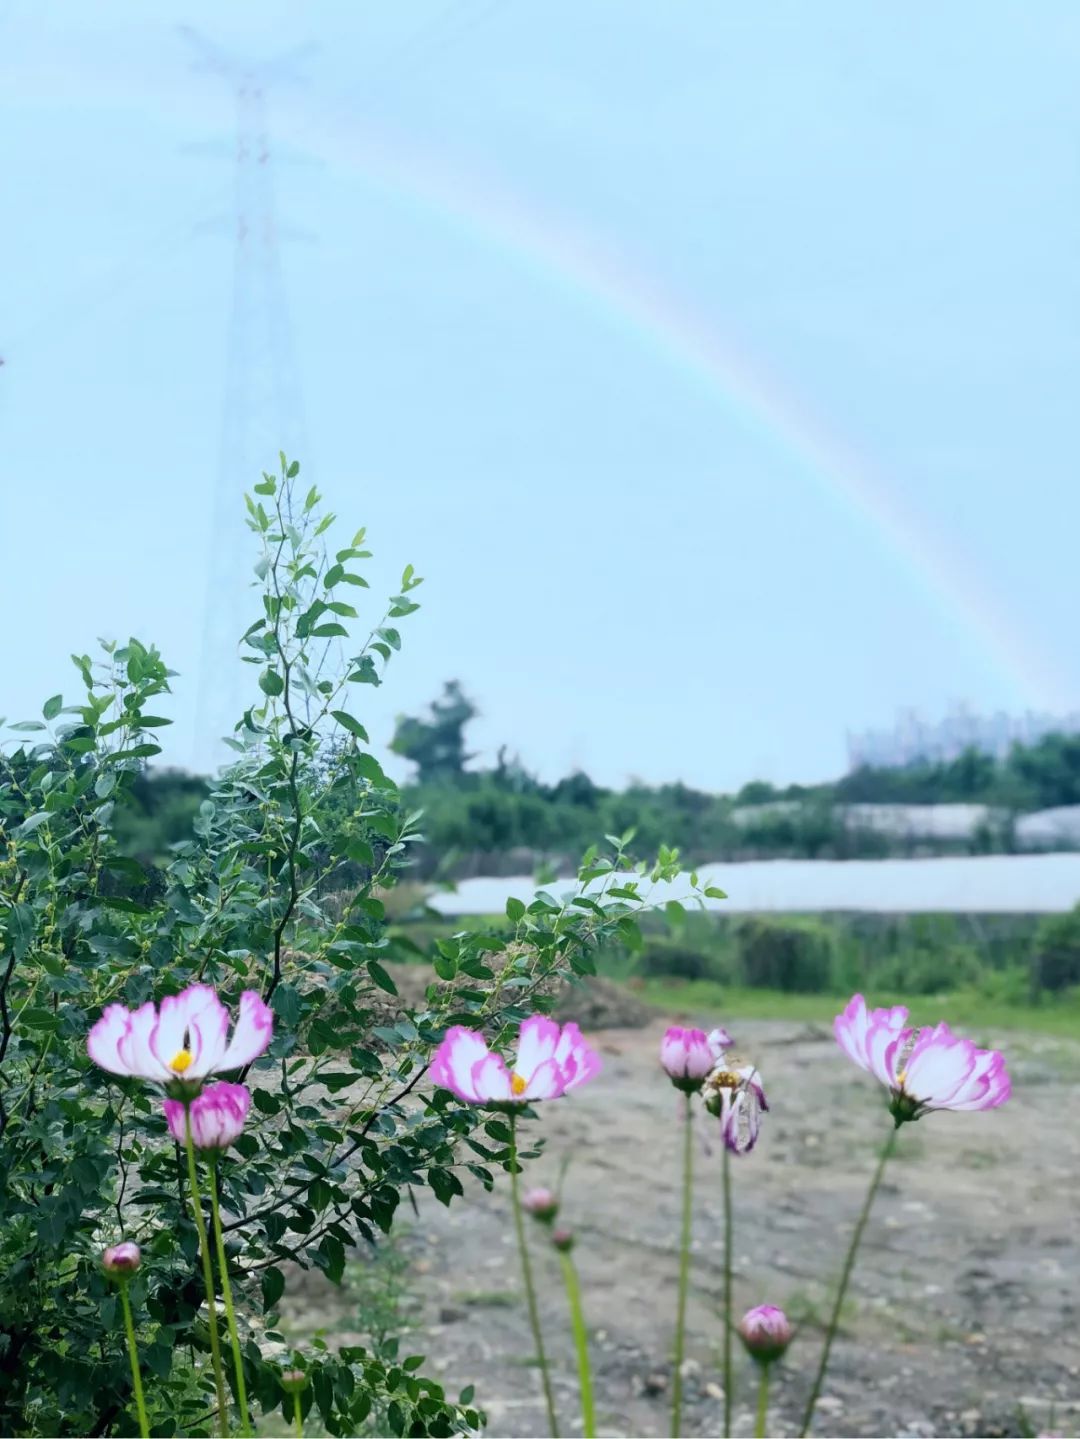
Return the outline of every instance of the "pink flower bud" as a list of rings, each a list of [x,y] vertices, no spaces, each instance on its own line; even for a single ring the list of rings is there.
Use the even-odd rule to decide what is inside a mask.
[[[125,1276],[135,1273],[141,1265],[141,1252],[139,1246],[131,1241],[124,1241],[116,1245],[105,1249],[101,1261],[105,1272],[110,1275]]]
[[[295,1368],[282,1371],[279,1378],[282,1388],[288,1393],[295,1394],[303,1391],[306,1387],[308,1382],[306,1373],[302,1369]]]
[[[762,1305],[750,1309],[739,1322],[737,1329],[748,1352],[758,1363],[769,1364],[781,1357],[792,1340],[792,1331],[790,1323],[781,1308],[770,1305]]]
[[[553,1246],[557,1251],[568,1253],[573,1249],[575,1242],[575,1236],[571,1231],[565,1228],[560,1227],[553,1229],[551,1237]]]
[[[551,1223],[558,1213],[559,1205],[558,1197],[550,1189],[543,1187],[538,1187],[529,1190],[525,1193],[522,1200],[523,1208],[542,1223]]]
[[[240,1136],[252,1098],[246,1086],[217,1081],[188,1103],[178,1099],[166,1099],[163,1104],[170,1132],[177,1144],[184,1145],[186,1141],[185,1110],[189,1108],[193,1145],[200,1150],[224,1150]]]
[[[695,1029],[684,1029],[676,1026],[667,1029],[661,1044],[660,1061],[663,1068],[676,1087],[688,1093],[697,1092],[714,1066],[715,1058],[707,1036],[703,1031]]]

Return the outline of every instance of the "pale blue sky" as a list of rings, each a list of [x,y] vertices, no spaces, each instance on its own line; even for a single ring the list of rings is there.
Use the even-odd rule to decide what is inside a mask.
[[[730,788],[753,776],[811,780],[843,768],[845,728],[888,723],[896,707],[1079,705],[1076,435],[1080,13],[1074,3],[869,7],[861,3],[736,4],[457,0],[403,4],[65,4],[8,0],[0,14],[2,572],[7,621],[0,713],[23,718],[70,681],[67,656],[100,635],[152,638],[179,672],[169,760],[208,762],[195,720],[231,310],[231,98],[220,81],[193,70],[180,23],[257,60],[311,42],[298,82],[271,92],[279,214],[308,237],[281,247],[309,453],[299,456],[350,529],[366,522],[374,545],[373,598],[410,560],[428,580],[385,689],[364,695],[363,717],[376,738],[457,675],[483,708],[474,741],[488,755],[504,740],[548,778],[579,764],[607,783],[633,775]],[[791,412],[872,477],[881,506],[903,514],[908,554],[758,422],[556,261],[568,253],[667,298],[721,348],[767,375]]]

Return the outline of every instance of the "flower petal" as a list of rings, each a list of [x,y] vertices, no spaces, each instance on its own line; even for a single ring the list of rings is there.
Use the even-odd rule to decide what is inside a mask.
[[[517,1054],[513,1071],[528,1083],[540,1065],[554,1058],[561,1038],[559,1025],[542,1015],[534,1015],[522,1023],[519,1034]]]
[[[472,1084],[478,1101],[482,1103],[501,1102],[524,1099],[522,1095],[515,1095],[512,1089],[511,1076],[501,1056],[490,1052],[473,1066],[472,1075]]]
[[[520,1097],[522,1101],[544,1100],[559,1097],[564,1093],[566,1086],[563,1069],[554,1058],[549,1058],[539,1065],[534,1071]]]
[[[150,1040],[157,1023],[157,1011],[153,1002],[146,1002],[131,1014],[127,1031],[118,1044],[118,1054],[128,1073],[143,1078],[160,1082],[175,1077],[170,1070],[157,1059],[151,1047]]]
[[[174,996],[168,996],[161,1000],[158,1010],[158,1021],[150,1040],[151,1049],[161,1064],[168,1068],[176,1054],[187,1045],[189,1023],[200,1010],[218,1002],[216,993],[210,985],[194,984]]]
[[[482,1035],[476,1031],[460,1026],[453,1026],[446,1034],[435,1053],[430,1066],[431,1078],[435,1084],[450,1091],[466,1102],[479,1102],[472,1076],[474,1067],[489,1054],[488,1046]]]
[[[273,1013],[257,992],[248,990],[241,995],[238,1018],[230,1041],[226,1049],[210,1061],[208,1072],[221,1072],[243,1067],[264,1053],[271,1041],[273,1029]]]
[[[130,1013],[126,1007],[118,1003],[107,1006],[98,1020],[91,1028],[87,1037],[87,1049],[90,1059],[100,1067],[111,1073],[128,1076],[133,1071],[120,1055],[119,1050],[120,1043],[126,1036],[130,1027]]]
[[[889,1009],[880,1008],[869,1012],[862,994],[856,994],[834,1022],[834,1033],[839,1045],[852,1061],[890,1087],[895,1084],[895,1071],[889,1067],[895,1057],[893,1042],[904,1033],[908,1015],[906,1008],[899,1006]]]

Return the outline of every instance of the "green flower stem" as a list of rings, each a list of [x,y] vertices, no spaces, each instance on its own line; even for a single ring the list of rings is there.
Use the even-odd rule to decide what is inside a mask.
[[[734,1377],[732,1348],[733,1344],[732,1281],[733,1243],[733,1212],[731,1192],[731,1163],[730,1152],[725,1143],[723,1154],[722,1173],[724,1208],[724,1289],[723,1294],[724,1316],[724,1431],[725,1439],[731,1434]]]
[[[211,1209],[216,1251],[221,1278],[224,1303],[235,1369],[237,1396],[240,1413],[240,1433],[248,1437],[251,1433],[242,1358],[221,1223],[217,1186],[217,1169],[218,1151],[210,1150],[209,1155]]]
[[[517,1158],[516,1127],[517,1113],[513,1111],[509,1114],[511,1195],[517,1239],[520,1255],[529,1316],[541,1375],[550,1434],[553,1439],[558,1439],[558,1427],[547,1361],[543,1343],[534,1285],[526,1240],[520,1197]]]
[[[202,1209],[190,1115],[190,1105],[185,1105],[185,1146],[194,1220],[198,1236],[208,1314],[210,1342],[219,1418],[219,1426],[224,1436],[229,1434],[228,1409],[223,1375],[210,1251]]]
[[[672,1439],[679,1439],[682,1407],[682,1370],[685,1342],[685,1322],[688,1288],[692,1217],[692,1145],[693,1141],[692,1118],[692,1094],[685,1093],[682,1211],[677,1306],[674,1352],[672,1423]]]
[[[294,1414],[296,1434],[299,1439],[303,1439],[303,1424],[301,1402],[301,1394],[298,1390],[294,1396]]]
[[[899,1127],[898,1122],[881,1150],[880,1157],[858,1219],[846,1257],[826,1336],[821,1358],[804,1414],[800,1432],[800,1439],[808,1434],[826,1371],[832,1345],[838,1325],[842,1305],[861,1239],[887,1162],[894,1148]]]
[[[149,1431],[140,1371],[139,1360],[126,1276],[121,1276],[119,1282],[120,1298],[132,1376],[134,1396],[142,1439],[148,1439]]]
[[[767,1431],[767,1417],[770,1365],[764,1362],[760,1367],[760,1374],[755,1433],[755,1439],[766,1439]]]
[[[570,1252],[560,1251],[560,1259],[569,1303],[578,1364],[584,1439],[595,1439],[595,1413],[587,1333],[582,1308],[580,1286],[575,1266]]]

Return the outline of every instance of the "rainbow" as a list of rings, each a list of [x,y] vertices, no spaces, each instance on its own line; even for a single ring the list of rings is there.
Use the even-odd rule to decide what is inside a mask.
[[[314,110],[275,96],[279,132],[442,225],[453,228],[535,274],[543,284],[565,291],[574,302],[589,306],[723,405],[725,412],[812,484],[824,501],[855,521],[932,607],[942,625],[959,631],[1006,688],[1008,703],[1065,711],[1075,703],[1061,662],[1018,626],[1003,597],[992,590],[970,563],[903,503],[900,486],[855,450],[743,349],[734,347],[697,308],[563,220],[531,209],[523,200],[469,176],[455,163],[351,117],[349,100]],[[158,91],[154,103],[186,113],[191,97]],[[89,85],[95,99],[102,75],[89,76],[80,62],[65,83]],[[163,238],[175,245],[179,231],[174,223]],[[130,266],[119,271],[121,285],[130,280]]]
[[[824,500],[852,516],[934,608],[943,624],[961,630],[1007,687],[1009,703],[1065,710],[1070,704],[1060,669],[1030,634],[1021,631],[1004,602],[962,558],[903,505],[897,489],[741,350],[734,350],[700,312],[665,290],[655,278],[635,269],[565,223],[533,211],[514,196],[485,187],[455,167],[395,137],[335,116],[332,126],[312,137],[314,149],[392,196],[504,253],[548,283],[597,309],[646,348],[705,388],[737,423],[748,428],[814,485]]]

